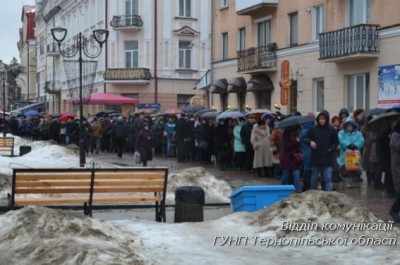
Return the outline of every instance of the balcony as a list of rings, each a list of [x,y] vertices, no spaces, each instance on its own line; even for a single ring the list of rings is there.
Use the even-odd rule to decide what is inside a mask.
[[[245,73],[253,73],[262,72],[277,71],[277,58],[276,53],[277,47],[275,43],[273,43],[267,46],[262,46],[254,48],[250,48],[246,50],[240,51],[237,52],[237,58],[238,72]]]
[[[59,48],[57,43],[52,43],[47,45],[47,55],[50,56],[60,56],[60,53]]]
[[[117,16],[113,16],[112,21],[111,19],[110,26],[115,30],[128,29],[139,30],[143,27],[143,22],[140,16],[138,15],[121,15]]]
[[[375,58],[379,57],[379,26],[377,25],[360,24],[358,25],[334,31],[319,34],[319,46],[320,56],[319,60],[326,62],[342,62],[370,58]]]
[[[150,81],[152,77],[149,69],[147,68],[108,68],[105,72],[103,78],[104,76],[105,83],[123,83],[127,84],[138,83],[146,84],[150,83]]]
[[[239,15],[250,15],[261,14],[269,11],[272,9],[276,9],[279,3],[279,0],[236,0],[236,13]]]

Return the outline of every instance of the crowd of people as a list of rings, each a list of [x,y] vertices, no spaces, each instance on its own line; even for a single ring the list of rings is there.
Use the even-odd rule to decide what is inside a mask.
[[[313,121],[278,129],[276,125],[285,118],[302,114],[298,113],[286,116],[279,113],[266,113],[261,116],[250,114],[245,118],[227,119],[201,118],[194,114],[166,115],[156,118],[141,113],[131,117],[101,117],[91,116],[83,120],[85,149],[89,153],[109,152],[116,153],[119,158],[125,153],[139,152],[142,165],[147,167],[147,162],[152,160],[153,156],[176,157],[178,163],[191,161],[206,164],[216,163],[220,170],[233,170],[253,172],[260,177],[272,177],[279,178],[282,184],[293,184],[297,192],[321,188],[327,191],[333,191],[333,182],[344,181],[347,187],[351,187],[362,181],[361,172],[365,170],[368,184],[377,189],[384,189],[388,197],[397,197],[390,213],[396,221],[400,222],[400,181],[393,177],[392,171],[396,173],[400,172],[400,125],[395,119],[379,134],[366,129],[366,123],[373,117],[360,114],[364,109],[357,109],[351,115],[347,109],[343,108],[333,117],[325,110],[316,115],[309,113]],[[12,117],[7,124],[11,133],[36,140],[52,140],[62,145],[79,144],[79,119],[70,117],[65,123],[56,119],[35,116],[26,118],[22,117]],[[358,150],[361,155],[362,166],[356,171],[347,171],[345,164],[345,155],[348,150]],[[399,162],[393,164],[391,158]]]

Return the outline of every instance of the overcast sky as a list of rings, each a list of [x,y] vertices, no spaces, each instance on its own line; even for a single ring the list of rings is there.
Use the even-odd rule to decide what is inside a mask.
[[[11,61],[13,57],[17,58],[18,62],[20,62],[17,45],[19,38],[19,28],[22,27],[21,17],[22,11],[22,7],[24,4],[29,5],[34,5],[36,0],[0,0],[0,60],[4,61],[7,65]]]

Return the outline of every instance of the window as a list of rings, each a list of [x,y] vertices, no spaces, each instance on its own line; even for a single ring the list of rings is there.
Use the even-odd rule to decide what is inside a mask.
[[[40,38],[40,48],[39,46],[40,50],[39,50],[40,52],[39,53],[40,55],[44,55],[45,51],[45,40],[43,36],[41,37]],[[55,45],[52,45],[51,48],[55,47]]]
[[[184,17],[191,17],[191,0],[179,0],[179,16]]]
[[[179,68],[188,69],[192,68],[191,67],[191,50],[192,46],[191,42],[185,41],[180,41],[179,44]]]
[[[244,93],[237,93],[237,100],[239,111],[244,112],[245,110],[245,104],[246,94]]]
[[[137,15],[139,14],[138,5],[138,0],[125,0],[125,15],[129,16],[130,15]]]
[[[178,94],[177,97],[177,107],[179,108],[183,108],[189,105],[190,105],[191,99],[192,99],[194,95],[188,95],[182,94]]]
[[[371,19],[371,0],[348,0],[347,3],[348,16],[348,20],[349,26],[350,26],[356,25],[364,23],[369,23]]]
[[[294,13],[289,14],[290,24],[290,46],[297,46],[298,44],[298,13],[296,12]]]
[[[312,27],[313,33],[313,40],[319,40],[319,33],[325,32],[324,31],[324,6],[322,5],[314,7],[313,8],[313,29]]]
[[[271,109],[271,92],[269,91],[260,90],[256,95],[257,100],[257,104],[258,108],[265,109]]]
[[[359,74],[355,75],[351,75],[347,77],[347,107],[350,113],[356,109],[359,108],[369,109],[369,74]]]
[[[222,33],[222,60],[224,60],[228,59],[228,33]]]
[[[324,104],[324,80],[322,79],[316,79],[315,81],[314,79],[314,84],[315,106],[315,110],[316,112],[320,112],[325,109]]]
[[[221,8],[227,7],[228,5],[228,0],[221,0]]]
[[[257,35],[258,45],[259,47],[266,46],[271,43],[271,23],[269,19],[268,21],[264,21],[257,24]]]
[[[138,41],[126,41],[125,44],[125,67],[128,68],[138,68],[139,64],[139,50]]]
[[[240,51],[245,50],[245,41],[246,33],[245,28],[242,28],[238,30],[238,51]]]

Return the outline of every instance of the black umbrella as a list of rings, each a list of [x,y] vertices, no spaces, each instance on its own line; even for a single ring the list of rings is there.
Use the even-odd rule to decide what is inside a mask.
[[[202,117],[199,118],[204,119],[214,119],[222,112],[213,111],[211,112],[207,112],[200,116]]]
[[[314,122],[314,117],[307,115],[303,116],[292,116],[284,119],[280,121],[276,127],[277,129],[281,129],[298,125],[302,125],[302,124]]]
[[[190,105],[189,105],[183,108],[183,112],[186,113],[191,114],[196,113],[201,110],[206,109],[206,107],[202,105],[194,104]]]
[[[383,113],[379,115],[378,115],[370,120],[367,125],[367,130],[372,132],[381,133],[385,131],[389,126],[392,121],[395,121],[399,119],[400,115],[400,113],[391,111],[393,112],[391,112]]]
[[[359,115],[366,116],[366,117],[371,116],[375,116],[385,112],[386,110],[387,109],[379,108],[372,108],[374,109],[366,110],[362,111]]]
[[[209,112],[213,112],[217,111],[214,109],[210,109],[206,108],[208,109],[204,109],[197,112],[196,115],[198,117],[200,117],[204,114]]]

